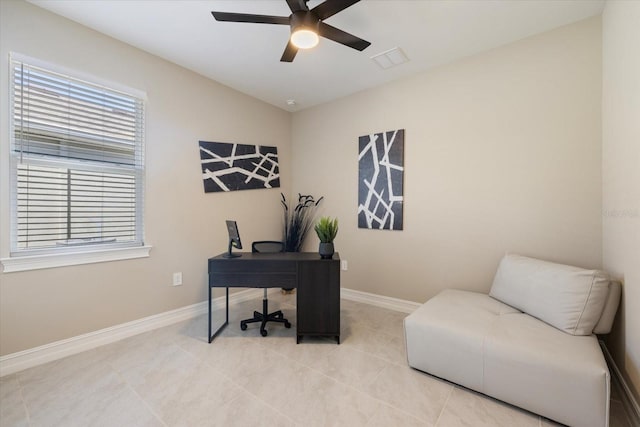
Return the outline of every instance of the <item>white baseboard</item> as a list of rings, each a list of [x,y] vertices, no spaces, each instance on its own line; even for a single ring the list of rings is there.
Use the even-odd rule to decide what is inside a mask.
[[[341,297],[345,299],[368,304],[405,313],[411,313],[423,304],[410,301],[359,291],[346,288],[341,288]]]
[[[193,318],[206,313],[208,309],[206,301],[199,303],[88,333],[7,355],[0,357],[0,377],[81,352],[175,323]],[[422,304],[399,299],[365,292],[342,288],[341,297],[345,299],[364,303],[384,308],[407,313],[411,313]],[[243,290],[230,295],[229,304],[232,305],[259,297],[264,290],[256,288]],[[211,300],[215,311],[224,308],[224,295]],[[273,288],[272,292],[280,291]]]
[[[145,332],[199,316],[208,312],[207,301],[199,303],[132,321],[33,348],[0,357],[0,377],[84,351],[88,350]],[[262,289],[247,289],[230,295],[228,304],[232,305],[258,297],[262,294]],[[212,299],[212,309],[216,310],[224,308],[224,296]]]
[[[632,426],[640,426],[640,407],[628,385],[603,341],[600,341],[600,345],[602,349],[608,364],[612,371],[612,379],[620,385],[622,394],[622,403],[626,413]]]

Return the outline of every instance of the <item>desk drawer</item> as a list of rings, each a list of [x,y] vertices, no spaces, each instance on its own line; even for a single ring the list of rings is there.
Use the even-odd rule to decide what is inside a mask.
[[[209,286],[216,287],[276,287],[293,288],[297,287],[296,273],[259,273],[261,274],[242,272],[238,272],[234,273],[230,272],[220,273],[213,272],[209,274]]]
[[[229,261],[225,260],[213,259],[209,260],[209,268],[208,270],[210,274],[226,273],[239,274],[251,273],[268,274],[274,273],[281,274],[297,274],[297,269],[296,262],[292,261],[275,261],[272,259],[261,260],[256,258],[244,260],[241,258]]]

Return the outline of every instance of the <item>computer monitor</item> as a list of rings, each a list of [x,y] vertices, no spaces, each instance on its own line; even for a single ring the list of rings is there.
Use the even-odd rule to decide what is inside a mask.
[[[242,246],[237,226],[236,221],[226,220],[226,224],[228,232],[229,237],[228,252],[223,256],[226,258],[232,258],[241,257],[241,255],[232,253],[232,246],[238,249],[242,249]]]

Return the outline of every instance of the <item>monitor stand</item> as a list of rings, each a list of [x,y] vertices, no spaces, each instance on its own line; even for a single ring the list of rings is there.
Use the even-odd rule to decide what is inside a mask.
[[[232,253],[233,241],[231,238],[229,241],[228,249],[228,253],[224,254],[223,257],[226,258],[237,258],[241,257],[241,254],[236,254]]]

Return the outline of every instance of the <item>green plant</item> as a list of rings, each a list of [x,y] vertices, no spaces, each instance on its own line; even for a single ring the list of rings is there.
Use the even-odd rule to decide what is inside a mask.
[[[321,217],[316,224],[314,228],[319,238],[322,243],[332,243],[337,235],[338,229],[338,218],[331,219],[330,217]]]
[[[312,195],[304,195],[298,194],[298,203],[293,210],[290,210],[285,197],[281,192],[281,203],[284,209],[283,240],[285,248],[285,252],[299,252],[302,248],[306,235],[313,225],[315,217],[315,209],[322,200],[322,196],[316,201]]]

